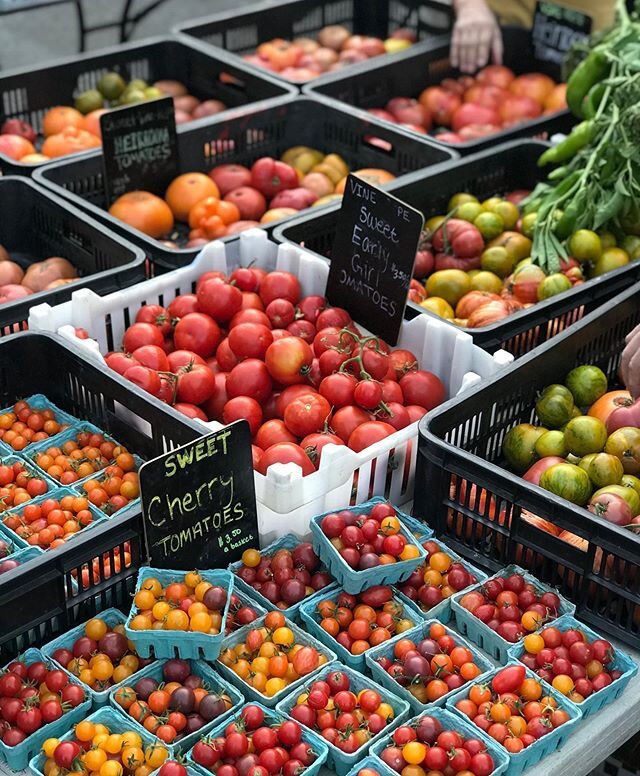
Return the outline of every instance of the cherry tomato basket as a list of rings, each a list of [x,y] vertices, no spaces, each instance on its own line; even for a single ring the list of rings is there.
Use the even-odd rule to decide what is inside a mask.
[[[396,772],[384,763],[378,758],[372,755],[367,755],[354,765],[347,775],[348,776],[359,776],[360,771],[364,769],[372,769],[376,771],[379,776],[395,776]]]
[[[259,158],[267,156],[278,157],[292,146],[303,144],[326,151],[340,154],[352,170],[362,167],[379,167],[399,176],[433,165],[450,161],[458,155],[427,140],[409,136],[377,121],[373,116],[354,120],[350,111],[317,98],[291,96],[272,100],[268,105],[239,108],[218,117],[200,121],[191,128],[181,126],[178,130],[179,172],[207,172],[215,166],[224,163],[251,165]],[[128,239],[143,248],[151,264],[149,273],[154,274],[191,264],[201,248],[185,248],[173,249],[114,218],[107,212],[103,178],[102,152],[98,151],[46,164],[34,177],[41,185],[63,197]],[[278,222],[268,224],[270,230]]]
[[[349,74],[338,70],[324,76],[321,80],[309,82],[304,89],[305,93],[316,94],[347,105],[361,115],[371,108],[384,108],[390,99],[397,96],[417,98],[425,88],[439,85],[443,79],[456,78],[462,74],[450,64],[450,36],[442,36],[427,50],[409,48],[399,53],[397,57],[371,60],[357,64]],[[439,135],[431,135],[437,142],[464,155],[520,137],[568,132],[576,120],[568,110],[564,110],[514,124],[491,135],[458,143],[437,140]],[[543,72],[557,81],[561,79],[560,65],[537,60],[531,50],[529,31],[522,28],[504,27],[502,31],[504,50],[504,63],[518,75],[530,72]],[[405,127],[405,131],[413,135],[413,130]]]
[[[450,29],[452,20],[451,8],[436,0],[404,0],[393,2],[389,0],[374,0],[365,7],[353,0],[337,3],[326,0],[289,0],[267,8],[261,2],[241,9],[229,10],[199,19],[190,20],[175,27],[174,31],[227,51],[232,61],[242,61],[242,55],[253,53],[258,45],[273,38],[284,38],[290,40],[298,36],[315,37],[324,25],[343,25],[352,33],[385,38],[398,28],[409,28],[419,41],[413,48],[430,50],[433,38]],[[286,79],[276,73],[275,77],[300,87],[306,81]],[[383,55],[382,59],[387,62],[396,55]],[[354,73],[353,67],[346,67],[345,74]]]
[[[402,511],[395,509],[401,524],[401,533],[408,542],[419,549],[418,558],[378,566],[364,570],[353,570],[343,559],[320,528],[320,522],[327,515],[337,510],[332,510],[313,518],[310,523],[313,548],[336,581],[349,593],[354,594],[360,593],[374,584],[379,585],[395,584],[407,578],[426,558],[426,551],[402,522],[405,516]],[[363,503],[349,508],[354,514],[367,515],[375,505],[388,503],[386,499],[376,496]]]
[[[335,651],[339,659],[353,670],[362,672],[366,671],[365,653],[358,655],[352,654],[335,639],[320,627],[320,618],[316,610],[321,600],[329,600],[336,601],[343,590],[337,585],[329,589],[322,598],[318,598],[314,601],[304,602],[300,611],[304,626],[324,645]],[[425,614],[419,610],[415,603],[405,597],[401,601],[404,608],[404,613],[417,624],[425,619]],[[396,590],[392,589],[393,594],[392,601],[401,602]]]
[[[184,753],[189,749],[201,738],[207,736],[212,729],[236,714],[239,709],[244,703],[244,698],[238,690],[225,680],[205,662],[193,659],[191,666],[193,674],[202,678],[204,687],[209,690],[221,694],[227,694],[231,700],[232,706],[215,720],[208,722],[198,730],[171,744],[173,750],[179,750]],[[163,679],[163,662],[157,661],[142,669],[120,685],[115,685],[107,691],[108,701],[118,714],[124,716],[138,732],[146,731],[143,725],[137,721],[118,705],[115,699],[115,695],[118,687],[126,685],[131,686],[140,679],[150,677],[162,683]],[[161,741],[157,737],[152,734],[155,739]]]
[[[509,651],[514,645],[502,637],[460,604],[461,598],[470,592],[481,590],[486,580],[453,595],[451,600],[452,612],[455,617],[457,629],[486,652],[501,663],[505,663],[509,658]],[[519,573],[524,577],[525,582],[535,585],[536,589],[545,592],[558,592],[551,587],[543,584],[539,580],[516,565],[510,565],[490,578],[501,577],[506,577],[514,573]],[[558,617],[567,614],[574,614],[576,606],[561,595],[560,598],[561,604]],[[554,620],[548,621],[551,625]]]
[[[388,733],[409,717],[410,711],[409,704],[404,700],[392,694],[388,699],[383,687],[360,673],[341,663],[334,663],[317,672],[301,687],[289,695],[276,706],[276,711],[289,717],[300,693],[306,692],[315,681],[324,681],[330,672],[337,671],[345,673],[350,681],[350,691],[358,695],[361,691],[370,689],[378,692],[383,702],[387,702],[392,706],[394,714],[393,719],[382,731],[372,737],[370,741],[355,752],[350,754],[345,753],[329,741],[325,741],[328,751],[326,766],[336,772],[338,776],[346,776],[353,766],[359,763],[372,745],[383,736]],[[319,734],[302,724],[303,729]]]
[[[402,639],[410,639],[416,643],[428,637],[430,627],[435,623],[444,624],[439,620],[433,618],[426,621],[420,622],[416,627],[395,636],[391,639],[367,651],[365,657],[367,669],[376,681],[393,694],[396,693],[410,704],[412,710],[418,714],[422,713],[426,707],[437,706],[444,707],[447,700],[456,691],[451,691],[435,701],[421,702],[407,689],[394,680],[382,667],[378,662],[379,658],[387,657],[393,659],[395,645]],[[493,663],[472,644],[462,637],[455,631],[444,625],[446,634],[454,638],[456,645],[469,649],[473,656],[473,660],[480,669],[482,674],[492,671],[495,667]]]
[[[444,730],[451,730],[459,732],[466,739],[473,738],[481,740],[485,745],[494,762],[495,767],[490,776],[500,776],[508,773],[509,757],[503,748],[467,719],[446,709],[435,706],[431,706],[428,710],[424,711],[418,716],[409,721],[410,727],[416,727],[420,719],[425,716],[432,717],[439,721]],[[385,736],[382,740],[377,742],[372,748],[371,753],[375,762],[374,768],[381,764],[386,765],[380,756],[382,752],[387,746],[394,745],[391,736]]]
[[[319,736],[302,727],[302,733],[301,740],[308,744],[317,755],[317,759],[303,770],[304,776],[317,776],[327,759],[328,749],[326,742]],[[288,718],[273,708],[268,707],[259,702],[252,701],[250,705],[257,705],[264,713],[264,726],[278,726]],[[213,772],[202,766],[198,765],[192,758],[192,749],[186,754],[186,764],[191,767],[202,776],[209,776]],[[209,738],[213,739],[224,735],[224,730],[229,723],[228,720],[216,726],[209,734]],[[240,718],[245,705],[242,709],[238,709],[236,717]]]
[[[228,274],[239,265],[290,271],[299,278],[304,295],[325,293],[329,267],[327,263],[292,245],[277,245],[261,230],[250,230],[227,242],[214,241],[205,247],[191,265],[154,278],[118,294],[100,297],[90,291],[78,291],[69,303],[54,307],[41,305],[31,310],[29,328],[57,332],[86,349],[103,371],[109,372],[101,355],[120,348],[124,332],[142,305],[156,303],[166,305],[179,294],[192,293],[199,276],[208,271],[221,271]],[[418,426],[416,422],[357,454],[345,446],[330,445],[323,452],[318,471],[305,477],[295,464],[274,464],[265,475],[254,474],[260,536],[266,544],[290,532],[302,538],[308,536],[310,519],[328,509],[365,501],[373,495],[385,495],[392,503],[401,505],[412,499],[414,486],[413,476],[418,440]],[[513,360],[505,351],[492,355],[475,346],[469,336],[434,318],[422,316],[402,323],[398,347],[409,349],[416,355],[421,368],[434,372],[445,384],[448,396],[454,395]],[[95,339],[90,341],[76,339],[75,326],[83,326]],[[185,421],[202,429],[200,422]],[[184,423],[184,416],[170,412]],[[137,422],[132,414],[131,423]]]
[[[410,601],[423,612],[423,616],[440,621],[441,623],[445,625],[451,621],[452,617],[451,597],[446,598],[439,603],[429,609],[425,609],[423,604],[419,600],[415,601],[408,596],[399,589],[397,589],[398,598],[402,601]],[[430,537],[426,537],[422,541],[430,539],[438,544],[442,551],[448,554],[454,562],[459,563],[470,573],[476,577],[479,582],[483,582],[488,578],[485,573],[471,564],[448,547],[443,543]],[[471,586],[463,589],[467,591]],[[405,524],[408,524],[405,517]]]
[[[59,485],[51,489],[44,494],[36,497],[14,509],[7,510],[10,514],[22,515],[25,506],[32,504],[38,505],[51,498],[59,500],[66,496],[77,496],[78,494],[69,487],[63,487]],[[65,542],[76,542],[85,531],[90,531],[106,519],[103,513],[91,504],[89,504],[89,510],[93,518],[92,522],[82,528],[76,533],[67,538]],[[6,526],[4,526],[5,531],[18,539],[20,538],[17,534]],[[46,548],[45,554],[58,552],[59,547],[52,549]],[[37,469],[37,476],[41,477],[40,470]]]
[[[132,513],[140,513],[141,509],[141,501],[140,496],[130,500],[130,501],[120,509],[114,512],[110,512],[96,505],[96,509],[104,517],[109,519],[115,515],[119,516]],[[83,496],[87,495],[84,489],[83,484],[92,479],[100,483],[106,479],[107,475],[105,469],[96,472],[90,477],[72,483],[70,487],[79,495]],[[144,462],[140,457],[134,454],[135,467],[134,471],[137,473]],[[108,501],[104,506],[110,506]],[[104,433],[101,429],[99,433]]]
[[[557,703],[559,708],[566,711],[570,719],[518,753],[509,753],[499,744],[495,744],[508,754],[509,765],[505,772],[505,776],[517,776],[540,762],[547,756],[559,750],[582,722],[582,713],[576,705],[567,700],[567,698],[541,679],[533,672],[525,668],[527,678],[534,678],[542,685],[544,695],[553,697]],[[455,708],[455,703],[468,697],[468,687],[463,687],[449,698],[446,705],[447,710],[464,720],[480,733],[481,729],[469,721],[468,717]],[[489,684],[497,671],[483,675],[483,681]],[[506,665],[519,665],[518,661],[509,661]]]
[[[85,634],[85,622],[44,645],[41,649],[42,653],[56,665],[68,672],[67,668],[54,659],[53,654],[59,649],[72,649],[76,640]],[[102,691],[98,691],[79,681],[86,693],[91,698],[93,711],[109,703],[110,692],[137,680],[139,671],[124,680]],[[117,625],[125,623],[127,618],[119,609],[111,608],[100,612],[99,616],[111,629]]]
[[[158,659],[170,659],[176,657],[187,659],[202,659],[214,662],[219,655],[224,637],[224,629],[217,635],[193,632],[154,630],[132,630],[130,624],[137,611],[136,605],[132,603],[130,613],[125,624],[125,635],[134,644],[139,655],[146,658],[152,655]],[[216,569],[200,571],[203,580],[227,590],[227,601],[222,614],[222,623],[226,621],[234,586],[233,574],[225,570]],[[163,587],[184,577],[185,572],[181,571],[144,567],[139,570],[136,592],[140,591],[146,579],[153,578],[158,579]]]
[[[0,337],[26,329],[30,308],[39,303],[59,304],[70,299],[73,291],[83,287],[90,288],[99,293],[111,293],[145,278],[144,252],[84,214],[62,198],[55,196],[26,178],[9,176],[0,178],[0,211],[4,215],[0,221],[0,242],[8,251],[12,260],[25,270],[33,263],[55,256],[67,258],[76,268],[80,277],[69,283],[0,304]],[[3,157],[0,153],[0,171]]]
[[[129,719],[108,706],[105,706],[89,715],[81,715],[75,722],[85,719],[94,723],[105,725],[110,733],[121,734],[134,729],[141,737],[143,750],[150,746],[163,746],[171,756],[173,747],[163,743],[160,745],[157,738],[144,729],[142,731],[129,724]],[[43,753],[37,753],[28,763],[30,772],[35,776],[44,776],[44,769],[46,758]],[[58,737],[61,741],[74,740],[74,729],[65,727]]]
[[[0,577],[0,661],[5,662],[28,647],[40,646],[109,607],[115,607],[128,611],[139,568],[146,558],[141,513],[124,511],[101,520],[52,552],[41,553]],[[27,332],[0,339],[0,406],[7,407],[26,396],[44,393],[49,401],[78,420],[89,420],[147,460],[202,436],[201,428],[185,417],[173,413],[149,395],[134,391],[129,383],[94,360],[82,356],[88,351],[55,335]]]
[[[21,743],[13,747],[8,746],[0,740],[0,761],[4,760],[11,770],[18,771],[26,769],[30,760],[39,750],[45,740],[51,737],[58,737],[80,720],[90,711],[91,703],[89,695],[85,692],[86,700],[68,711],[59,719],[44,725],[38,730],[31,734]],[[19,657],[29,663],[46,660],[44,656],[38,649],[29,648]],[[77,679],[65,671],[72,683],[80,685]]]
[[[608,686],[586,698],[582,703],[574,704],[581,712],[584,719],[599,711],[620,697],[631,679],[638,671],[638,666],[628,655],[614,647],[614,656],[612,661],[606,666],[607,670],[620,670],[622,675]],[[589,643],[601,637],[583,624],[570,615],[565,615],[552,623],[553,627],[563,631],[574,629],[580,630],[586,637]],[[509,660],[519,660],[525,651],[522,642],[512,647],[509,651]]]
[[[77,425],[79,421],[76,417],[62,410],[54,404],[43,394],[35,394],[22,399],[29,404],[32,409],[39,410],[53,410],[55,414],[55,419],[61,424],[67,424],[71,426]],[[22,457],[27,457],[27,453],[31,451],[38,443],[30,442],[23,450],[17,451],[7,444],[0,440],[0,452],[5,452]],[[0,411],[0,415],[13,412],[13,405]],[[52,436],[42,441],[47,442],[54,438]],[[57,439],[58,434],[54,435]]]
[[[478,391],[470,390],[464,398],[437,409],[421,422],[414,513],[432,521],[438,536],[469,560],[495,571],[510,563],[517,563],[576,603],[576,617],[591,626],[637,648],[640,644],[640,543],[637,536],[507,471],[500,451],[506,432],[520,422],[531,422],[538,393],[550,384],[562,382],[569,371],[582,363],[600,366],[609,379],[610,389],[618,388],[618,368],[626,334],[640,322],[640,289],[638,285],[619,295],[609,306],[593,313],[557,337],[526,356]],[[567,531],[579,538],[572,545],[542,528],[538,517],[552,522],[557,531]]]
[[[242,580],[236,573],[244,566],[241,560],[229,565],[229,570],[234,576],[234,586],[237,592],[241,590],[249,600],[255,600],[266,611],[273,609],[274,605],[258,591]],[[261,557],[269,557],[279,550],[284,549],[292,550],[300,544],[299,538],[293,534],[287,534],[261,550]],[[310,600],[315,600],[319,595],[323,594],[324,590],[320,590],[300,601],[281,610],[286,617],[296,623],[300,623],[300,606]],[[327,571],[325,565],[321,564],[317,571]]]
[[[75,97],[86,90],[93,89],[104,74],[110,71],[119,73],[126,80],[137,78],[150,82],[166,79],[176,79],[184,83],[190,93],[202,99],[218,98],[230,108],[243,104],[259,102],[291,93],[292,89],[266,73],[260,73],[238,61],[234,62],[227,56],[195,41],[167,36],[158,37],[56,60],[41,66],[5,71],[0,78],[0,101],[4,106],[3,119],[16,118],[29,122],[37,132],[41,133],[43,117],[49,108],[61,105],[73,105]],[[29,164],[14,160],[0,153],[0,170],[6,174],[30,175],[43,164]]]
[[[80,432],[88,432],[92,434],[102,434],[105,438],[105,440],[119,444],[119,442],[94,424],[87,422],[75,420],[74,424],[57,435],[28,446],[28,453],[25,457],[36,469],[41,475],[46,475],[46,472],[36,464],[35,460],[38,454],[43,453],[51,446],[61,446],[65,442],[75,440],[77,436]],[[82,484],[91,479],[96,479],[104,470],[97,471],[68,485],[75,491],[82,493]],[[106,513],[101,513],[104,518]],[[138,457],[138,465],[140,460]]]
[[[387,185],[391,194],[423,212],[426,218],[447,212],[449,199],[457,192],[469,191],[482,200],[496,194],[518,189],[532,189],[545,175],[537,165],[537,160],[548,144],[533,140],[514,140],[449,163],[445,169],[423,170]],[[640,279],[640,262],[636,261],[604,275],[589,280],[564,293],[552,297],[489,325],[477,328],[455,327],[458,331],[469,333],[476,345],[491,353],[503,348],[518,358],[551,339]],[[339,207],[329,206],[318,212],[313,211],[295,216],[274,229],[273,238],[277,241],[304,245],[305,249],[324,258],[330,258],[338,221]],[[409,319],[422,315],[443,320],[409,300],[404,315]]]
[[[9,535],[14,544],[22,549],[32,546],[19,536],[14,531],[3,524],[3,519],[9,513],[16,513],[20,514],[26,504],[39,503],[46,498],[50,497],[54,491],[58,491],[60,487],[59,483],[47,476],[44,476],[41,471],[29,460],[17,454],[3,455],[0,459],[0,465],[12,465],[16,463],[22,464],[29,475],[43,479],[47,485],[48,489],[43,496],[36,496],[16,507],[12,507],[0,513],[0,523],[5,533]]]
[[[298,689],[305,682],[305,677],[301,677],[287,686],[271,697],[266,696],[249,685],[218,659],[215,664],[216,670],[240,691],[248,701],[255,702],[271,709],[275,709],[276,705],[289,694]],[[325,643],[315,638],[313,634],[308,633],[301,627],[287,619],[286,626],[294,633],[295,643],[312,647],[327,658],[327,665],[333,664],[338,656]],[[224,642],[225,649],[231,649],[244,642],[247,634],[251,629],[263,627],[264,617],[253,622],[226,636]]]

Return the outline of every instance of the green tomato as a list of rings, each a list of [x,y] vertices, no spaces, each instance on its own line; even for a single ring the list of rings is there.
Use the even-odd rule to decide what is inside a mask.
[[[535,462],[538,458],[535,448],[536,441],[548,430],[545,428],[538,427],[531,424],[521,424],[508,431],[504,439],[502,450],[505,457],[510,467],[519,473],[523,473],[529,469]]]
[[[598,453],[603,450],[607,441],[607,432],[605,424],[597,418],[589,416],[580,416],[571,419],[567,424],[564,430],[565,442],[570,453],[583,457],[591,453]]]
[[[624,474],[621,479],[620,482],[621,485],[634,489],[636,493],[640,496],[640,478],[633,475]]]
[[[586,471],[595,487],[599,488],[620,483],[624,473],[622,465],[618,458],[612,455],[605,453],[592,453],[581,459],[579,466]]]
[[[593,499],[604,493],[609,493],[619,496],[625,500],[629,506],[634,517],[640,513],[640,497],[633,488],[626,487],[622,485],[617,485],[613,484],[599,489],[593,495]]]
[[[625,474],[637,475],[640,474],[640,429],[633,427],[623,427],[613,432],[606,441],[605,452],[609,453],[617,457],[621,461]]]
[[[565,292],[572,288],[571,281],[563,273],[554,273],[540,282],[537,291],[538,300],[541,301]]]
[[[584,365],[575,368],[569,372],[565,380],[565,384],[571,392],[574,398],[575,404],[580,407],[587,407],[591,405],[599,398],[607,392],[608,388],[608,381],[604,372],[596,366],[590,365]]]
[[[553,384],[544,389],[536,403],[536,410],[538,417],[543,425],[553,429],[561,428],[565,424],[571,419],[574,408],[574,402],[573,397],[569,389],[562,385],[558,384]]]
[[[540,486],[546,490],[577,505],[585,505],[591,496],[592,488],[588,474],[580,467],[567,463],[560,463],[552,466],[543,473],[540,479]]]
[[[564,433],[559,430],[553,430],[545,433],[539,437],[535,444],[535,452],[542,458],[550,456],[566,457],[568,451],[567,450],[564,438]]]

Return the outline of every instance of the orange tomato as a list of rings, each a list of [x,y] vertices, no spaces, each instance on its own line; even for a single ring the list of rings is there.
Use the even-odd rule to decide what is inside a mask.
[[[165,201],[149,192],[143,191],[132,191],[121,196],[109,207],[109,213],[123,222],[156,239],[167,235],[172,231],[174,224],[173,213]]]
[[[180,221],[187,222],[192,208],[199,202],[209,197],[220,198],[220,193],[216,184],[208,175],[198,172],[189,172],[179,176],[172,181],[165,194],[165,199],[175,218]]]
[[[84,126],[85,119],[83,115],[73,107],[65,106],[57,106],[48,110],[45,114],[42,121],[42,128],[43,134],[47,137],[61,133],[68,127],[74,127],[79,129]]]
[[[590,407],[587,414],[592,417],[597,418],[606,424],[608,417],[615,409],[631,405],[633,401],[629,392],[625,390],[615,390],[604,394]]]
[[[68,126],[60,132],[47,137],[42,146],[42,152],[49,157],[54,158],[84,151],[101,146],[101,142],[96,136],[84,129],[74,126]]]

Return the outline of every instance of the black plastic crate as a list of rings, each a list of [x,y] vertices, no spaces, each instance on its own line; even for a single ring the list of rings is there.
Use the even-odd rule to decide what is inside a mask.
[[[640,537],[530,483],[504,468],[501,450],[505,433],[517,424],[534,420],[536,395],[547,385],[562,382],[569,371],[580,364],[598,364],[608,376],[611,390],[617,385],[617,373],[626,334],[640,322],[640,287],[639,283],[602,308],[501,372],[494,379],[433,411],[421,424],[417,463],[414,515],[427,521],[447,544],[473,562],[494,570],[515,562],[528,569],[543,581],[556,586],[577,605],[577,616],[598,630],[605,631],[637,648],[640,644]],[[533,514],[583,539],[584,546],[575,546],[537,527],[529,519]]]
[[[0,577],[0,664],[4,664],[26,647],[39,645],[110,606],[128,609],[140,565],[146,557],[140,511],[114,516],[83,531],[63,546],[47,552]],[[97,361],[82,355],[81,349],[73,347],[57,335],[22,333],[0,340],[0,409],[9,406],[17,400],[41,392],[57,406],[77,417],[91,421],[147,460],[201,436],[201,428],[185,417],[178,416],[157,400],[142,392]],[[94,559],[98,559],[101,580],[90,571],[83,584],[82,571],[86,563],[91,568]],[[124,559],[125,543],[131,555],[131,564],[115,572],[116,556]],[[108,579],[104,572],[105,552],[113,572]]]
[[[57,105],[73,105],[74,98],[81,92],[95,87],[102,75],[109,71],[119,72],[125,79],[141,78],[148,81],[172,79],[181,81],[193,95],[201,99],[219,99],[230,108],[274,98],[293,93],[284,83],[243,65],[242,61],[234,61],[224,53],[200,44],[196,41],[180,40],[167,36],[105,49],[89,54],[82,54],[34,67],[0,73],[0,124],[9,118],[19,118],[27,121],[40,131],[43,117],[48,109]],[[20,163],[0,153],[0,170],[5,173],[28,175],[43,165]]]
[[[26,269],[29,265],[52,256],[60,256],[69,260],[77,269],[80,277],[75,281],[47,291],[40,292],[0,305],[0,336],[26,329],[29,310],[34,306],[45,302],[54,305],[67,301],[77,288],[88,287],[100,294],[110,293],[134,284],[145,279],[145,259],[143,251],[105,228],[66,201],[45,190],[27,178],[11,176],[0,178],[0,242],[8,251],[12,259]]]
[[[422,211],[426,218],[446,212],[448,200],[455,192],[468,191],[481,199],[518,189],[531,189],[546,175],[537,165],[537,159],[547,146],[544,142],[529,140],[516,140],[450,163],[445,169],[420,172],[389,184],[387,189],[401,200]],[[472,336],[475,344],[492,353],[502,348],[518,357],[551,338],[592,310],[606,302],[640,278],[640,262],[633,262],[626,266],[580,285],[565,293],[539,303],[488,326],[474,329],[459,327]],[[326,258],[330,256],[336,229],[339,207],[330,207],[316,214],[312,211],[292,219],[274,229],[273,238],[281,242],[304,243],[305,248]],[[406,317],[412,318],[419,314],[436,315],[412,302],[407,302]]]
[[[419,41],[413,48],[423,49],[430,46],[432,40],[451,29],[453,18],[451,6],[446,0],[320,0],[286,0],[275,4],[258,3],[244,8],[231,10],[180,24],[174,28],[175,32],[223,49],[234,55],[234,61],[241,61],[242,55],[253,54],[258,45],[274,38],[292,39],[301,36],[314,38],[325,25],[342,25],[355,34],[385,38],[398,28],[408,28],[414,32]],[[281,81],[298,86],[306,82],[286,80],[274,73]],[[340,71],[348,77],[356,68],[349,66]],[[377,59],[387,61],[397,55],[383,55]],[[326,76],[320,76],[306,83],[314,83]]]
[[[303,90],[308,93],[320,95],[366,112],[370,108],[384,108],[389,99],[396,96],[417,98],[425,88],[439,84],[444,78],[457,78],[461,73],[451,66],[449,58],[450,39],[442,37],[427,50],[419,51],[409,49],[383,61],[372,60],[354,66],[353,71],[347,75],[339,71],[326,75],[318,83],[310,82]],[[530,137],[543,134],[567,133],[577,120],[566,110],[514,125],[487,137],[460,143],[440,142],[464,155],[519,137]],[[514,28],[503,28],[504,63],[518,75],[528,72],[543,72],[559,82],[561,76],[559,65],[541,62],[533,56],[528,31]],[[411,134],[416,134],[412,130],[405,128]]]
[[[449,161],[458,155],[417,136],[412,137],[370,117],[354,118],[348,109],[330,104],[317,98],[294,96],[272,101],[268,106],[247,107],[220,118],[201,121],[191,128],[179,128],[178,139],[181,172],[206,171],[219,164],[232,162],[249,165],[264,155],[278,157],[291,146],[304,145],[341,155],[352,169],[367,167],[382,167],[399,176],[433,165]],[[66,197],[117,232],[143,247],[157,273],[189,264],[199,251],[195,249],[172,249],[111,217],[105,209],[106,200],[103,185],[101,151],[48,164],[36,173],[36,180],[58,194]],[[372,135],[385,142],[384,149],[375,144]],[[267,226],[272,229],[278,222],[273,222]]]

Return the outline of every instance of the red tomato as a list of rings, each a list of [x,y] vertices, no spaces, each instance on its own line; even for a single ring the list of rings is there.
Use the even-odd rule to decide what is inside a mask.
[[[155,345],[161,347],[164,342],[164,338],[161,332],[155,325],[148,323],[134,323],[125,331],[123,339],[123,349],[127,352],[132,353],[137,349],[145,345]]]
[[[208,367],[201,365],[195,365],[191,367],[187,366],[180,369],[178,373],[177,388],[176,394],[178,401],[198,405],[208,400],[213,394],[215,387],[215,379],[213,374]]]
[[[399,384],[404,396],[405,404],[410,405],[417,405],[423,407],[427,410],[431,410],[446,400],[446,392],[444,384],[437,376],[430,372],[422,370],[406,373],[399,381]]]
[[[357,426],[349,437],[348,446],[357,453],[394,433],[396,429],[387,423],[379,421],[368,421]]]
[[[228,340],[230,348],[239,359],[246,358],[254,358],[263,359],[267,350],[273,341],[273,336],[270,328],[262,324],[258,323],[245,322],[237,325],[230,329]]]
[[[267,400],[272,390],[272,382],[266,365],[258,359],[248,359],[236,365],[227,376],[226,383],[226,390],[229,398],[245,395],[253,398],[261,404]]]
[[[282,385],[292,385],[305,382],[313,360],[313,352],[308,344],[302,339],[295,337],[284,337],[270,344],[265,356],[266,366],[272,378]]]
[[[123,376],[143,390],[155,396],[159,394],[161,387],[161,383],[160,378],[156,371],[141,365],[129,367]]]
[[[370,421],[371,416],[359,407],[351,406],[345,406],[334,413],[331,422],[332,429],[343,442],[348,443],[353,432],[361,425]]]
[[[120,375],[124,375],[129,368],[138,364],[139,362],[133,356],[133,355],[122,352],[111,352],[106,354],[105,359],[106,364]]]
[[[302,448],[295,444],[291,443],[279,443],[270,447],[265,451],[258,470],[262,474],[266,474],[268,467],[275,463],[294,463],[300,467],[304,476],[314,473],[315,469],[313,464]]]
[[[238,287],[225,282],[218,278],[211,278],[199,286],[197,293],[198,308],[200,312],[205,313],[219,323],[225,323],[229,321],[242,309],[243,299],[242,293]]]
[[[141,307],[136,315],[135,321],[149,323],[158,327],[164,337],[168,336],[172,330],[172,325],[170,316],[165,308],[158,304],[149,304]]]
[[[270,157],[263,157],[255,162],[251,169],[251,184],[269,199],[273,198],[277,193],[284,190],[298,187],[299,181],[297,173],[295,169],[286,163],[278,161]]]
[[[452,124],[454,131],[458,131],[468,125],[485,125],[500,126],[501,122],[500,117],[496,111],[484,106],[471,103],[466,103],[458,108],[453,115]]]
[[[252,436],[257,432],[260,427],[262,420],[262,410],[260,404],[254,399],[244,396],[240,396],[230,399],[224,406],[222,415],[224,424],[229,424],[237,420],[244,419],[248,421]]]
[[[156,371],[170,371],[169,362],[166,354],[161,347],[154,345],[144,345],[136,350],[132,355],[139,363]]]
[[[304,437],[312,433],[320,431],[328,421],[331,411],[331,407],[328,401],[319,393],[302,395],[293,400],[286,408],[284,414],[284,422],[289,431],[299,437]]]
[[[175,347],[179,350],[188,350],[206,358],[215,352],[222,339],[220,328],[212,318],[202,313],[190,313],[181,319],[175,327],[174,338]]]

